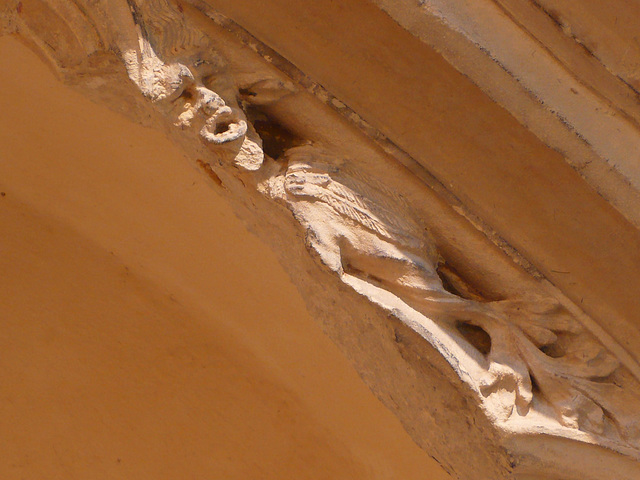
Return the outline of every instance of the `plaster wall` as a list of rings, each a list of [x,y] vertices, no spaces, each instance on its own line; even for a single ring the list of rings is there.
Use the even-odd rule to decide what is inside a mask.
[[[3,479],[160,478],[445,479],[450,477],[409,438],[396,419],[364,385],[352,367],[309,316],[296,289],[268,249],[245,229],[230,208],[164,137],[87,100],[58,82],[34,54],[11,36],[0,38],[0,321],[0,467]]]

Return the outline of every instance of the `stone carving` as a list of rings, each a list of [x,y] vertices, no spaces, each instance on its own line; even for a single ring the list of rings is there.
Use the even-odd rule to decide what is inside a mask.
[[[173,124],[181,129],[196,128],[202,140],[220,153],[224,150],[230,151],[237,164],[248,170],[257,170],[263,162],[263,155],[259,137],[253,132],[249,131],[245,115],[237,105],[229,106],[220,95],[204,84],[208,82],[216,84],[217,76],[227,77],[223,58],[214,53],[208,54],[206,60],[196,53],[189,55],[183,53],[180,59],[166,62],[159,57],[145,34],[144,19],[134,1],[130,0],[138,43],[136,48],[131,48],[131,41],[126,45],[120,45],[122,58],[130,79],[137,85],[143,95],[162,108],[169,117],[173,119]],[[159,11],[172,9],[167,3],[155,1],[142,4],[142,8],[154,8]],[[232,87],[227,87],[227,97],[235,100],[239,93]],[[171,12],[165,12],[164,18],[171,18]],[[198,38],[206,38],[200,31]],[[157,18],[154,14],[144,18]],[[126,34],[118,38],[128,38]],[[188,50],[186,45],[182,49]]]
[[[185,24],[184,5],[164,0],[105,0],[96,2],[84,0],[39,0],[35,3],[48,17],[53,33],[47,33],[46,26],[40,22],[41,15],[25,16],[21,1],[17,3],[15,9],[19,29],[32,30],[34,39],[40,43],[39,35],[43,36],[41,48],[63,73],[78,68],[83,76],[100,72],[108,65],[111,69],[114,55],[124,64],[128,77],[145,97],[176,127],[197,132],[202,141],[220,156],[232,158],[236,164],[248,170],[256,170],[262,164],[263,156],[260,139],[250,125],[238,103],[239,92],[232,79],[225,59],[216,53],[213,41],[196,23]]]
[[[242,106],[249,105],[269,121],[269,108],[297,89],[280,74],[269,77],[245,75],[244,89],[237,88],[235,73],[206,32],[193,1],[147,0],[37,0],[55,12],[68,12],[60,17],[50,17],[60,31],[67,27],[74,34],[54,35],[42,42],[42,49],[58,59],[60,70],[75,68],[82,63],[78,58],[99,56],[100,51],[116,59],[145,99],[152,103],[173,130],[182,133],[194,152],[206,151],[212,158],[197,161],[212,172],[232,164],[241,169],[223,172],[239,178],[239,189],[252,185],[268,197],[286,206],[304,229],[308,247],[326,267],[352,287],[354,278],[372,288],[360,291],[374,301],[381,290],[401,300],[402,308],[436,321],[469,357],[453,359],[475,374],[465,380],[476,393],[492,422],[510,432],[545,433],[607,446],[640,458],[639,403],[637,381],[611,352],[553,298],[539,294],[524,298],[487,302],[463,289],[445,288],[439,269],[442,260],[427,229],[401,192],[390,189],[375,176],[343,159],[339,153],[310,143],[295,147],[285,142],[283,155],[263,153],[263,144]],[[42,27],[16,5],[13,10],[33,32]],[[85,16],[92,21],[68,20]],[[244,190],[249,197],[256,192]],[[203,9],[207,2],[197,2]]]
[[[290,148],[285,155],[286,169],[263,184],[261,188],[266,194],[286,204],[305,229],[308,246],[316,252],[327,267],[342,277],[355,276],[394,294],[421,313],[448,326],[453,335],[469,326],[477,328],[476,335],[486,334],[487,339],[470,343],[456,334],[457,341],[478,350],[485,373],[483,377],[475,379],[475,385],[498,420],[504,422],[527,416],[531,410],[554,417],[562,426],[609,437],[620,443],[640,447],[640,418],[634,412],[639,398],[628,395],[618,383],[622,380],[620,362],[553,299],[542,297],[494,302],[485,302],[464,298],[446,290],[437,270],[440,259],[428,232],[411,214],[411,208],[399,193],[351,168],[334,154],[312,145]]]

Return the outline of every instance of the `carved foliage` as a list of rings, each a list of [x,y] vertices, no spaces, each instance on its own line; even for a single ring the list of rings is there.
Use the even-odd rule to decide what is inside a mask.
[[[336,155],[308,144],[286,152],[287,170],[269,180],[265,191],[286,204],[306,230],[310,248],[316,250],[325,264],[340,275],[351,274],[393,293],[420,312],[447,327],[455,339],[467,348],[475,347],[482,356],[485,374],[473,384],[482,395],[491,414],[504,424],[526,418],[535,412],[538,418],[551,417],[564,427],[606,437],[618,443],[640,448],[639,417],[637,413],[636,381],[627,375],[617,359],[553,298],[539,295],[525,299],[514,299],[497,302],[482,302],[464,298],[446,291],[437,272],[438,255],[432,242],[402,196],[351,168]],[[458,334],[466,324],[478,328],[489,336],[489,346],[484,348]],[[623,388],[621,381],[633,388]]]

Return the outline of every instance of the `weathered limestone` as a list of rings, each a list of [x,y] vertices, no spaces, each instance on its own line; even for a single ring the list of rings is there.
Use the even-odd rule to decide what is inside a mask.
[[[99,1],[25,0],[8,2],[3,11],[3,29],[30,42],[67,82],[141,123],[164,129],[194,163],[225,193],[238,213],[277,253],[327,333],[352,360],[360,375],[401,421],[417,443],[460,478],[636,479],[640,474],[640,374],[636,346],[640,347],[636,309],[610,315],[588,288],[555,279],[570,272],[549,267],[569,246],[543,238],[537,244],[535,223],[518,225],[509,220],[531,215],[517,190],[495,201],[514,201],[510,208],[487,210],[493,189],[454,166],[474,160],[457,157],[447,166],[446,155],[478,150],[488,159],[506,150],[483,143],[508,143],[514,156],[532,157],[534,151],[554,170],[527,178],[527,162],[510,166],[523,187],[543,188],[546,174],[558,174],[583,208],[594,205],[593,216],[623,231],[612,255],[639,244],[635,203],[614,196],[619,174],[630,180],[625,192],[632,200],[638,194],[629,156],[640,139],[636,126],[627,119],[600,119],[601,90],[612,84],[606,75],[584,91],[585,100],[568,104],[541,80],[537,67],[517,73],[540,100],[559,106],[562,118],[577,118],[571,126],[594,147],[588,154],[621,167],[602,182],[605,197],[628,218],[628,222],[552,152],[469,83],[445,70],[478,105],[479,122],[500,122],[508,132],[503,140],[496,126],[487,140],[468,134],[459,138],[463,147],[439,146],[434,131],[413,131],[439,122],[422,123],[419,117],[402,118],[399,103],[389,108],[389,123],[384,125],[384,109],[369,108],[340,75],[326,74],[330,84],[306,77],[320,71],[317,66],[299,70],[290,63],[299,52],[289,44],[276,52],[250,35],[255,19],[240,26],[214,10],[218,1],[106,0]],[[477,46],[494,45],[501,56],[501,36],[522,34],[506,16],[495,32],[488,28],[491,11],[472,6],[423,2],[420,8],[445,21],[438,29],[454,32],[436,47],[463,73],[469,64],[451,60],[454,51],[476,52],[455,36],[460,34]],[[548,144],[567,152],[569,164],[587,150],[561,131],[552,131]],[[470,76],[513,112],[522,98],[496,91],[500,79]],[[424,41],[422,23],[407,25],[408,2],[377,2]],[[633,252],[622,280],[630,291],[638,283]],[[515,116],[540,138],[547,134],[541,119],[526,123],[521,112]],[[556,74],[565,89],[572,89],[574,78],[560,68]],[[389,28],[399,28],[377,9],[371,15]],[[553,233],[575,237],[581,226],[571,225]],[[430,165],[421,137],[429,139],[435,161]],[[433,115],[448,115],[445,102],[435,105]],[[539,199],[559,208],[562,195]],[[590,264],[590,236],[580,244]],[[470,20],[479,23],[472,36],[463,28]],[[431,51],[424,54],[439,66],[445,62]],[[243,3],[227,12],[243,18]],[[600,177],[581,172],[596,188]],[[583,292],[591,308],[575,300]],[[627,102],[616,84],[612,94]]]
[[[39,58],[14,37],[0,37],[0,193],[0,299],[0,361],[2,381],[0,400],[0,468],[3,480],[37,477],[110,479],[211,478],[280,480],[290,478],[350,480],[354,478],[452,479],[414,443],[395,416],[377,400],[345,358],[307,311],[303,299],[269,247],[248,231],[226,201],[161,131],[142,127],[62,84]]]

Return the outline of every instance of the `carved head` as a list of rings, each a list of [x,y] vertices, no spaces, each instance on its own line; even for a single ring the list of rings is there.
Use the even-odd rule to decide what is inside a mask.
[[[244,114],[236,102],[237,91],[230,81],[229,76],[221,67],[222,63],[214,53],[212,61],[205,61],[197,57],[188,58],[167,63],[159,58],[147,40],[140,37],[140,52],[128,51],[123,55],[129,76],[138,86],[144,95],[153,102],[168,115],[174,125],[182,129],[195,129],[204,142],[221,153],[230,154],[234,159],[235,164],[247,170],[257,170],[263,164],[263,154],[259,139],[254,133],[254,140],[248,138],[249,128]],[[235,104],[229,105],[214,89],[220,90]]]
[[[240,109],[230,107],[221,96],[201,83],[196,81],[184,86],[180,94],[174,103],[180,112],[177,116],[177,120],[173,123],[180,128],[200,127],[199,134],[205,142],[215,145],[219,145],[242,140],[247,132],[247,123]]]

